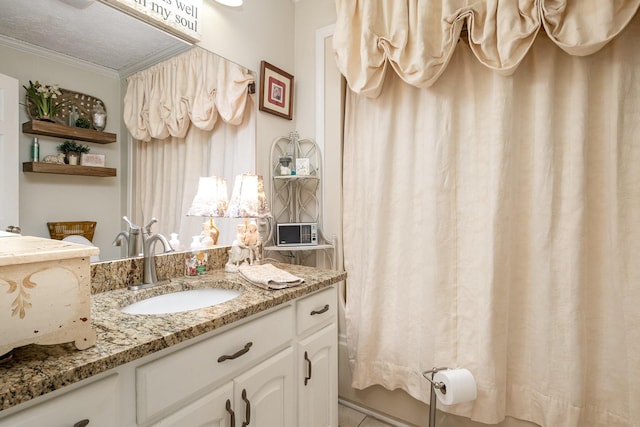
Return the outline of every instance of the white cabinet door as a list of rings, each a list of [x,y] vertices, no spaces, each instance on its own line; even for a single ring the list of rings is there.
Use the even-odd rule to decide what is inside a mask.
[[[19,81],[13,78],[0,73],[0,195],[1,199],[0,206],[0,230],[5,230],[9,225],[19,226],[18,211],[18,180],[20,171],[18,149],[19,125],[18,111],[19,107]]]
[[[36,426],[59,427],[86,426],[90,427],[97,426],[117,426],[122,424],[119,418],[121,413],[118,398],[120,394],[118,375],[116,374],[91,383],[27,409],[18,412],[14,415],[4,418],[0,416],[0,427],[32,427]]]
[[[229,330],[139,366],[135,370],[136,374],[136,400],[138,424],[144,425],[168,416],[193,402],[221,383],[253,367],[290,342],[293,332],[293,308],[289,306],[262,316]]]
[[[309,427],[338,427],[338,418],[337,349],[337,327],[335,322],[324,328],[301,341],[298,345],[298,425]]]
[[[180,427],[184,426],[205,427],[273,426],[284,427],[295,427],[295,399],[293,375],[293,352],[291,348],[287,348],[241,375],[157,423],[153,427]]]
[[[294,364],[292,348],[287,348],[234,379],[234,396],[236,412],[236,421],[239,426],[272,427],[296,427],[296,407],[294,387]]]
[[[236,427],[233,409],[233,383],[230,382],[207,394],[193,403],[175,413],[154,425],[154,427],[181,427],[185,426],[196,427]]]

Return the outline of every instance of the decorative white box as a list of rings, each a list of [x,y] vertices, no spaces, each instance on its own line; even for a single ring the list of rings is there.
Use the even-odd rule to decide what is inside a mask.
[[[0,237],[0,356],[17,347],[33,343],[45,345],[72,342],[80,350],[94,346],[96,339],[96,332],[91,328],[90,279],[90,256],[99,254],[99,248],[62,241],[26,236],[17,237]]]
[[[81,160],[80,164],[84,166],[90,166],[105,167],[105,154],[99,154],[81,153]]]
[[[297,158],[296,161],[296,174],[299,175],[304,176],[308,176],[310,173],[310,162],[309,158]]]

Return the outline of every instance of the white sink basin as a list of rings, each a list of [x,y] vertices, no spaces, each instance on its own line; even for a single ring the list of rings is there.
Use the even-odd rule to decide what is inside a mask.
[[[240,291],[231,289],[206,288],[181,291],[156,296],[133,303],[122,308],[121,311],[128,314],[166,314],[192,310],[211,306],[225,302],[233,299],[240,295]]]

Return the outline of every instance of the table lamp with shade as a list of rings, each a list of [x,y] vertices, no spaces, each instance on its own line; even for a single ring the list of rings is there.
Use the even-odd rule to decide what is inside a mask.
[[[270,213],[264,189],[262,176],[249,173],[236,176],[228,208],[225,216],[231,218],[243,218],[245,222],[237,225],[237,235],[229,255],[229,262],[225,268],[228,271],[236,271],[239,265],[245,263],[251,264],[260,263],[261,259],[261,239],[255,219],[267,218]]]
[[[229,203],[228,198],[228,193],[226,180],[220,177],[214,176],[208,177],[200,177],[197,191],[190,208],[187,213],[187,216],[195,216],[208,217],[209,219],[203,223],[203,243],[209,243],[208,246],[217,245],[220,233],[219,229],[215,224],[213,217],[224,217],[226,213]],[[208,242],[209,238],[212,241]]]

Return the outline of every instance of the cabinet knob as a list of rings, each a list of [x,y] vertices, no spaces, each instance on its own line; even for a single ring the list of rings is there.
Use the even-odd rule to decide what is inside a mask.
[[[322,309],[318,310],[314,310],[310,312],[310,315],[315,315],[322,314],[328,311],[330,308],[329,304],[326,304]]]
[[[79,421],[74,424],[73,427],[83,427],[87,426],[90,422],[90,420],[89,419],[85,419],[80,421]]]

